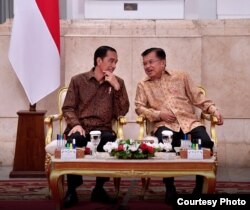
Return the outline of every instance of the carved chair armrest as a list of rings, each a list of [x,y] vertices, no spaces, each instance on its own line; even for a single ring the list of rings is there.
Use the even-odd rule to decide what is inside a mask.
[[[125,125],[127,122],[125,116],[119,116],[118,119],[119,123],[123,125]]]
[[[218,119],[214,116],[210,114],[207,114],[203,112],[201,112],[201,120],[207,120],[213,122],[215,125],[218,121]]]
[[[55,115],[50,115],[45,117],[44,122],[46,126],[47,124],[47,130],[45,142],[45,145],[49,144],[52,140],[53,132],[53,123],[56,121],[61,121],[62,119],[62,114],[53,114]]]
[[[120,139],[124,139],[124,136],[123,127],[127,122],[125,116],[119,116],[117,120],[117,130],[116,128],[117,132],[117,138]]]
[[[54,114],[45,117],[44,122],[47,127],[47,131],[45,139],[45,145],[47,145],[52,142],[53,132],[53,128],[54,122],[63,120],[62,119],[62,114]],[[46,152],[45,163],[45,168],[46,176],[49,177],[50,171],[51,155],[49,152]]]
[[[146,119],[143,115],[139,115],[138,117],[137,115],[136,122],[138,125],[139,123],[139,133],[138,140],[142,140],[146,131],[145,132],[146,126]]]
[[[46,116],[44,120],[45,123],[48,124],[46,123],[51,123],[53,121],[61,120],[62,118],[62,114],[54,114],[52,115]]]

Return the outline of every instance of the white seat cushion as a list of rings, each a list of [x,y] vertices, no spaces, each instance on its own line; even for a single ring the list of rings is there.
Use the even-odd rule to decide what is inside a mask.
[[[57,140],[53,140],[53,141],[46,145],[45,147],[45,151],[51,155],[54,155],[55,154],[55,150],[57,146]]]

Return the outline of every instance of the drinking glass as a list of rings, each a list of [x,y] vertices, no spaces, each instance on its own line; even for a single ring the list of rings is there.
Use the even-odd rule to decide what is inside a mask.
[[[180,151],[181,147],[174,147],[175,152],[178,157],[180,155]]]
[[[96,159],[97,156],[97,147],[99,144],[101,140],[101,132],[99,131],[91,131],[90,134],[90,139],[92,144],[94,148],[93,154]]]
[[[171,144],[172,142],[172,138],[173,132],[168,130],[164,130],[163,132],[162,130],[162,140],[164,144],[169,143]]]

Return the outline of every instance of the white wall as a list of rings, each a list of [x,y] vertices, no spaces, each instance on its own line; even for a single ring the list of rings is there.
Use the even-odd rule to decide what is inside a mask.
[[[206,19],[229,19],[250,18],[250,0],[153,0],[84,0],[67,0],[66,3],[67,8],[66,11],[66,18],[69,19],[191,19],[195,20]],[[137,10],[128,11],[124,10],[124,3],[132,3],[136,4]],[[61,0],[62,4],[65,4],[65,0]]]
[[[185,0],[185,19],[216,19],[217,17],[216,9],[217,7],[217,0]]]
[[[217,0],[217,9],[218,19],[241,19],[250,18],[250,1],[248,0]]]
[[[143,0],[136,0],[132,1],[126,0],[120,0],[116,1],[112,0],[85,0],[85,19],[184,19],[184,0],[157,0],[153,1]],[[132,10],[126,10],[124,5],[128,5]]]

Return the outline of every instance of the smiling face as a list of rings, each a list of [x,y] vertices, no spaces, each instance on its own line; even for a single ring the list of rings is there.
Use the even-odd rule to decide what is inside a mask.
[[[165,70],[166,62],[166,60],[161,58],[157,57],[157,55],[155,51],[153,51],[147,54],[148,55],[143,56],[143,65],[145,72],[149,78],[150,77],[153,80],[160,79],[163,71]]]

